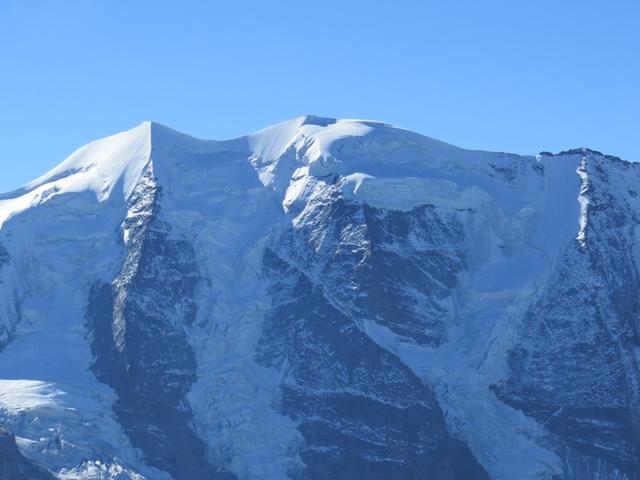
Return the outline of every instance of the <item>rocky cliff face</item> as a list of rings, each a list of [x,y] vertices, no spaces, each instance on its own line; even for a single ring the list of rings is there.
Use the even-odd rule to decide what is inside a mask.
[[[576,242],[569,243],[561,251],[554,271],[536,299],[528,306],[518,332],[517,341],[508,352],[509,378],[497,386],[496,391],[504,401],[536,419],[555,435],[562,446],[564,468],[576,478],[637,476],[640,441],[638,425],[638,349],[639,345],[638,289],[637,237],[638,217],[635,199],[639,176],[635,166],[616,160],[606,160],[587,151],[573,156],[573,160],[579,163],[578,172],[582,180],[580,193],[584,217]]]
[[[406,335],[437,345],[443,337],[442,311],[437,304],[446,293],[446,282],[456,282],[454,273],[462,261],[408,247],[414,254],[413,261],[386,249],[393,240],[406,241],[410,230],[426,241],[438,236],[440,225],[429,226],[430,214],[421,208],[409,213],[386,213],[364,205],[352,206],[339,199],[311,206],[299,228],[288,229],[265,251],[263,276],[269,284],[274,306],[264,324],[258,350],[258,359],[270,368],[286,370],[287,375],[282,384],[282,411],[296,420],[306,441],[300,453],[305,465],[302,478],[455,478],[489,478],[463,443],[451,437],[446,427],[444,416],[429,387],[396,356],[373,341],[363,329],[363,320],[370,319]],[[439,266],[431,277],[428,266]]]
[[[3,479],[10,480],[53,480],[55,477],[49,472],[25,458],[20,452],[13,434],[5,429],[0,429],[0,474]]]
[[[584,149],[532,157],[464,150],[381,123],[304,117],[229,142],[202,141],[151,123],[82,148],[53,171],[0,200],[0,422],[18,437],[0,452],[7,478],[117,479],[264,478],[640,479],[640,379],[638,190],[640,169],[634,164]]]
[[[170,224],[161,220],[159,201],[161,193],[150,163],[129,198],[126,217],[120,229],[125,232],[127,252],[121,271],[111,284],[95,284],[91,290],[87,314],[89,332],[92,336],[92,350],[96,357],[93,369],[98,379],[113,387],[118,397],[113,409],[134,446],[143,451],[147,462],[170,473],[174,479],[212,478],[229,478],[210,465],[204,457],[204,445],[189,425],[192,414],[184,399],[196,378],[196,357],[184,331],[195,321],[197,307],[194,299],[197,286],[201,280],[193,248],[187,239],[177,236],[173,238]]]

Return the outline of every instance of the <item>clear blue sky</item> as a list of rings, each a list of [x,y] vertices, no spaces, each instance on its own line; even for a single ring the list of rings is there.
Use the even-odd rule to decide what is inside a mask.
[[[127,129],[148,118],[201,138],[230,138],[301,114],[380,119],[465,147],[528,153],[584,146],[640,161],[640,4],[637,0],[445,1],[293,1],[1,0],[0,5],[0,191],[10,190],[48,170],[85,142]]]

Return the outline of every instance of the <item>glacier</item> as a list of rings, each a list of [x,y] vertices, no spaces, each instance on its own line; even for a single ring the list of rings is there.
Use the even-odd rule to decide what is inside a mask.
[[[304,116],[228,141],[200,140],[151,122],[82,147],[54,169],[17,190],[0,195],[0,472],[9,480],[27,478],[148,480],[219,479],[587,479],[634,480],[640,478],[640,213],[639,165],[584,148],[529,156],[462,149],[382,122]]]

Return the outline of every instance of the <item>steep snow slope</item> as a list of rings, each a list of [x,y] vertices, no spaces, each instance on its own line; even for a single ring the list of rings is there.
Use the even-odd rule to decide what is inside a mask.
[[[24,462],[62,478],[160,479],[221,478],[539,478],[636,479],[640,470],[638,271],[638,166],[585,149],[535,157],[463,150],[380,122],[301,117],[231,141],[200,141],[151,122],[83,147],[54,170],[0,200],[0,422],[14,434]]]

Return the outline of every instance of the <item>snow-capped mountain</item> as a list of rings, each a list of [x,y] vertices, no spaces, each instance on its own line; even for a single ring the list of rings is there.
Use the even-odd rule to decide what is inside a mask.
[[[239,479],[640,479],[640,165],[585,149],[531,156],[465,150],[379,122],[300,117],[230,141],[201,141],[151,122],[83,147],[50,172],[0,199],[0,477],[4,479]]]

